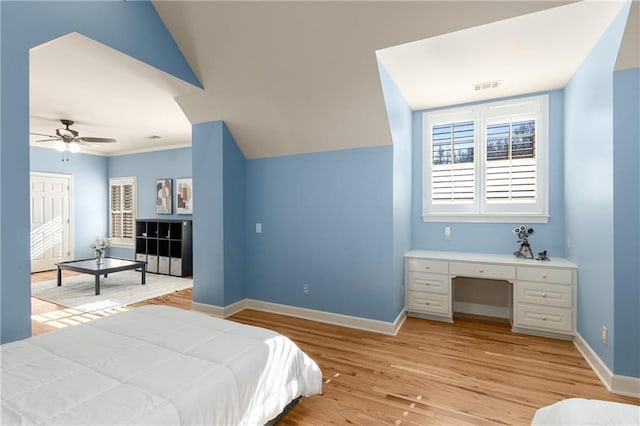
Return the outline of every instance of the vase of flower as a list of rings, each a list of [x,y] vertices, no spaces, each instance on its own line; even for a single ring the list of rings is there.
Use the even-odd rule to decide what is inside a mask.
[[[96,261],[99,264],[103,264],[104,258],[105,249],[110,246],[110,239],[103,237],[98,237],[90,244],[90,248],[94,250]]]

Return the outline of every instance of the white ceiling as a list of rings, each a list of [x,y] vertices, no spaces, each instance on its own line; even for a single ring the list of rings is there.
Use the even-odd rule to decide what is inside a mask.
[[[526,58],[539,61],[530,67],[541,71],[549,66],[542,55],[547,50],[571,52],[585,50],[583,38],[596,40],[604,19],[602,6],[579,6],[584,15],[576,22],[587,28],[573,29],[573,17],[562,22],[556,13],[568,18],[561,8],[545,10],[568,2],[513,1],[509,2],[476,0],[465,2],[399,2],[393,1],[267,2],[155,1],[154,6],[205,89],[198,88],[78,34],[71,34],[31,50],[31,132],[53,134],[61,117],[75,120],[80,136],[117,137],[118,144],[106,144],[91,151],[108,155],[190,145],[192,123],[224,119],[246,157],[254,158],[391,144],[388,125],[376,61],[376,50],[385,56],[388,48],[426,39],[425,46],[439,53],[457,39],[456,56],[469,56],[472,43],[461,49],[461,35],[472,41],[481,33],[489,45],[501,46],[497,59],[504,58],[504,45],[526,45],[530,51]],[[477,78],[467,75],[465,82],[452,82],[450,69],[440,57],[419,60],[430,65],[421,79],[449,91],[484,79],[500,79],[510,86],[515,77],[476,65]],[[521,16],[533,41],[519,36],[510,18]],[[414,105],[430,103],[434,92],[428,92],[426,100],[409,100]],[[384,58],[389,72],[394,75],[393,65]],[[153,141],[147,138],[153,134],[163,136]],[[637,43],[626,49],[632,53]],[[486,29],[497,24],[499,30]]]
[[[625,2],[619,1],[575,3],[451,33],[381,50],[378,54],[387,71],[398,87],[412,111],[563,88],[568,82],[596,43],[620,11]],[[476,90],[477,83],[499,82],[498,87],[482,90]]]
[[[80,147],[82,152],[110,155],[146,151],[191,145],[191,124],[176,102],[174,97],[187,93],[196,93],[201,89],[77,33],[71,33],[30,50],[30,132],[54,135],[57,128],[63,128],[60,119],[70,119],[76,122],[71,128],[78,131],[80,136],[115,138],[119,142]],[[37,146],[52,147],[54,142],[42,143],[34,142],[46,138],[31,135],[30,139],[32,144]],[[159,140],[148,138],[153,135],[160,136]]]

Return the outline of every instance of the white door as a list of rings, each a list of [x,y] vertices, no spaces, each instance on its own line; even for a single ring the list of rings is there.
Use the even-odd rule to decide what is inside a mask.
[[[71,205],[70,189],[71,185],[71,176],[51,174],[31,173],[30,185],[31,191],[31,272],[35,272],[56,269],[55,263],[71,259],[70,215]]]

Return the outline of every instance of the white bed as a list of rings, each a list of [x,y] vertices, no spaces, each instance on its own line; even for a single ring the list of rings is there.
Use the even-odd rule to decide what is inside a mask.
[[[322,393],[322,375],[318,366],[289,339],[273,331],[216,318],[201,313],[163,306],[144,306],[133,310],[4,345],[1,349],[1,424],[71,424],[75,425],[116,424],[181,425],[261,425],[278,416],[287,405],[297,397]]]
[[[563,425],[572,426],[597,425],[620,426],[640,426],[640,406],[599,400],[594,400],[578,398],[570,398],[555,403],[537,410],[532,421],[532,426],[556,426]]]

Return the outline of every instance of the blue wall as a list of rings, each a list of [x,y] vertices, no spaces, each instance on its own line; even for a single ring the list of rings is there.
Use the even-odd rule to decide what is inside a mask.
[[[194,203],[193,226],[193,262],[194,284],[193,297],[195,302],[224,307],[224,233],[223,210],[223,130],[224,124],[220,121],[197,124],[192,127],[192,160]]]
[[[176,149],[109,157],[108,162],[108,178],[136,176],[137,192],[137,219],[151,218],[192,220],[192,215],[176,215],[177,196],[175,178],[192,177],[192,168],[191,164],[192,152],[191,148]],[[155,209],[156,195],[155,185],[156,179],[173,178],[173,215],[157,214]],[[135,249],[112,247],[109,251],[109,255],[121,257],[133,258]]]
[[[31,335],[29,274],[30,270],[29,241],[29,147],[28,143],[29,121],[29,49],[68,33],[75,31],[176,76],[197,85],[197,80],[150,2],[14,2],[2,1],[0,5],[0,123],[0,206],[0,247],[4,247],[0,253],[0,342],[7,342]]]
[[[378,60],[379,73],[386,106],[393,147],[393,274],[394,286],[396,290],[392,304],[399,313],[404,307],[404,254],[411,249],[411,207],[412,169],[411,164],[412,156],[412,112],[403,97],[398,87],[388,74],[382,63]]]
[[[245,166],[246,162],[235,141],[223,122],[217,121],[198,124],[193,126],[192,141],[194,188],[194,236],[193,241],[194,263],[194,302],[222,307],[247,297],[244,230],[245,226]]]
[[[614,326],[614,270],[613,257],[614,253],[613,110],[613,69],[629,9],[627,4],[586,58],[565,88],[565,211],[566,235],[571,244],[566,248],[567,257],[579,266],[579,275],[577,310],[578,314],[577,325],[578,332],[612,371],[614,366],[615,331]],[[609,342],[606,346],[601,340],[601,329],[604,324],[609,330]]]
[[[52,149],[37,147],[30,147],[30,170],[36,172],[43,172],[73,175],[73,203],[72,222],[73,232],[74,258],[82,258],[93,257],[93,252],[88,245],[97,237],[108,235],[108,209],[109,197],[107,183],[107,177],[108,161],[107,157],[77,153],[68,155],[69,161],[61,161],[64,155]],[[65,159],[68,154],[64,154]]]
[[[423,179],[423,115],[426,110],[413,112],[413,199],[412,216],[413,236],[412,247],[416,249],[505,254],[513,253],[517,248],[517,242],[511,231],[517,223],[445,223],[423,222],[422,215]],[[549,210],[550,218],[547,224],[530,224],[536,230],[530,241],[534,252],[547,250],[550,256],[562,257],[564,253],[564,220],[563,209],[564,185],[563,168],[564,106],[563,91],[547,92],[549,99],[549,137],[548,144],[549,166]],[[451,227],[452,240],[444,240],[444,226]]]
[[[640,68],[615,72],[613,84],[613,169],[614,191],[613,197],[614,207],[614,322],[615,328],[614,373],[629,376],[640,377],[640,261],[640,155]]]
[[[247,161],[247,254],[249,298],[392,322],[399,313],[390,302],[397,294],[392,274],[392,148],[387,146],[251,160]],[[255,233],[255,223],[263,223],[263,233]],[[303,295],[303,283],[310,285],[310,295]]]
[[[223,167],[224,247],[224,305],[228,305],[247,297],[247,290],[245,272],[245,232],[246,222],[245,218],[246,204],[246,160],[225,124],[223,130]]]

